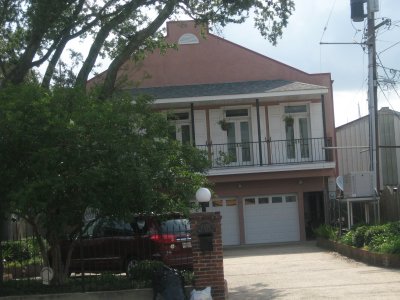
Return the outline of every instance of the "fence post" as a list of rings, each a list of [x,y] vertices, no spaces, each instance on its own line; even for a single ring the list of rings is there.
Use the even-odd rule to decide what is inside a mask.
[[[219,212],[203,212],[201,213],[194,213],[190,215],[193,258],[194,285],[197,290],[203,289],[210,286],[211,288],[213,300],[225,299],[225,287],[223,261],[223,254],[221,230],[221,216]]]

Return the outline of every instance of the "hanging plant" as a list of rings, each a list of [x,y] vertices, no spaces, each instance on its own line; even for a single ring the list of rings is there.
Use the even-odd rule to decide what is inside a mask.
[[[227,123],[226,119],[221,119],[223,120],[218,121],[218,123],[220,126],[222,130],[226,131],[228,128],[228,121]]]
[[[283,121],[284,121],[286,125],[290,126],[293,125],[294,121],[294,118],[290,115],[285,115],[283,119]]]

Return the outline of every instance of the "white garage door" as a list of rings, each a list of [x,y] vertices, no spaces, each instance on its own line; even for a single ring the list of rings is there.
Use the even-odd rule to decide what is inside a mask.
[[[279,242],[300,241],[299,222],[297,197],[294,195],[272,195],[274,196],[256,197],[248,197],[244,198],[244,212],[245,234],[245,240],[246,244],[265,243]]]
[[[238,245],[240,242],[239,233],[238,210],[238,204],[236,199],[215,199],[210,202],[210,207],[207,207],[207,212],[220,212],[222,218],[221,221],[222,241],[223,245]]]

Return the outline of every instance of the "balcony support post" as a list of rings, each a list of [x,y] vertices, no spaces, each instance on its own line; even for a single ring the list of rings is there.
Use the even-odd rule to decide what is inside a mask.
[[[321,94],[321,98],[322,114],[323,131],[323,135],[324,141],[323,140],[324,147],[328,147],[332,145],[330,144],[328,144],[327,139],[326,127],[325,108],[325,98],[323,94]],[[325,158],[328,162],[329,161],[332,159],[332,154],[331,156],[332,150],[328,149],[325,149]]]
[[[261,137],[261,131],[260,118],[260,114],[259,99],[256,99],[256,103],[257,119],[258,137],[259,159],[260,159],[259,163],[261,167],[263,164],[262,148]]]
[[[194,106],[192,102],[190,105],[191,121],[192,137],[192,144],[194,148],[196,146],[195,133],[195,129],[194,125],[195,127],[194,116]]]

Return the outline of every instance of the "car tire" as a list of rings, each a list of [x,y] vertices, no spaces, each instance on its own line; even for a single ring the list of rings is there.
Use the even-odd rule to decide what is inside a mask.
[[[128,258],[126,263],[126,267],[125,268],[127,277],[132,277],[131,272],[132,269],[138,264],[138,260],[134,258]]]

